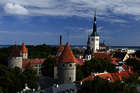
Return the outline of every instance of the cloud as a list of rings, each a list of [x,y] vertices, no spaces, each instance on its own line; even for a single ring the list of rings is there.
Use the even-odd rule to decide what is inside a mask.
[[[60,16],[76,16],[89,17],[93,17],[94,13],[94,10],[97,9],[97,15],[104,15],[108,16],[112,14],[113,13],[116,15],[124,15],[128,14],[129,15],[140,16],[140,0],[35,0],[37,1],[31,0],[1,0],[0,3],[0,4],[5,5],[6,5],[4,8],[7,13],[14,14],[21,14],[25,15],[30,13],[30,15],[43,15]],[[125,21],[120,20],[116,20],[113,22],[119,22],[121,23]],[[26,5],[26,9],[25,7]]]
[[[7,3],[4,7],[5,12],[9,14],[23,15],[28,15],[29,14],[28,10],[19,4],[9,3]]]

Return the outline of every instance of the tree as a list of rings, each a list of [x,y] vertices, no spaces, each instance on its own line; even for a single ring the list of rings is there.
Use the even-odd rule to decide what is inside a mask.
[[[33,70],[34,69],[29,67],[25,69],[23,73],[25,77],[24,79],[26,84],[27,83],[30,88],[33,89],[38,89],[38,86],[37,82],[39,78],[36,74],[36,72],[37,71]]]
[[[126,65],[133,66],[134,73],[135,72],[137,72],[140,76],[140,62],[138,61],[134,58],[133,59],[129,59],[126,61]]]
[[[95,77],[94,80],[91,80],[84,82],[80,89],[79,91],[78,89],[78,93],[138,93],[137,89],[135,89],[137,88],[133,86],[133,87],[128,85],[124,83],[122,83],[119,81],[112,83],[107,80],[97,77]]]
[[[56,63],[56,57],[48,57],[42,65],[41,71],[44,76],[47,76],[53,78],[54,76],[54,66]]]
[[[82,70],[81,71],[82,66],[78,65],[76,67],[76,80],[78,81],[83,79],[84,77]]]
[[[107,61],[108,60],[100,59],[92,59],[91,61],[85,62],[85,63],[82,67],[81,69],[84,75],[84,77],[86,77],[90,75],[91,73],[92,72],[96,72],[94,73],[99,72],[100,73],[106,71],[110,73],[116,72],[118,70],[114,67],[116,66],[112,63]]]

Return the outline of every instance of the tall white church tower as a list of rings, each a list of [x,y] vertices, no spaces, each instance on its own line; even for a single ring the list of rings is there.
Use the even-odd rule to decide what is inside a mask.
[[[88,44],[87,42],[88,49],[89,47],[92,52],[97,52],[98,49],[99,51],[99,35],[97,33],[96,20],[96,13],[95,11],[94,21],[93,28],[93,32],[92,33],[88,38]]]

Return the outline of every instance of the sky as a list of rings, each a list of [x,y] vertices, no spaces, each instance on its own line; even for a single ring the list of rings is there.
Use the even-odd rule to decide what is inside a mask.
[[[108,45],[117,46],[140,46],[140,0],[0,0],[0,45],[15,44],[20,44],[25,41],[25,44],[31,44],[35,45],[42,44],[59,44],[59,36],[62,35],[63,37],[63,43],[64,45],[67,41],[68,42],[72,45],[86,45],[88,37],[88,35],[92,32],[93,20],[96,9],[97,19],[97,29],[98,33],[100,36],[100,42],[106,41],[104,42]]]

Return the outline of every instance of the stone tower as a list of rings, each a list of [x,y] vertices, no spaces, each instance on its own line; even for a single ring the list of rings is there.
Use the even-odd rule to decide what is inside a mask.
[[[96,13],[95,11],[94,21],[93,28],[93,32],[92,33],[88,38],[88,44],[87,42],[88,49],[89,47],[92,52],[97,52],[98,49],[99,51],[99,35],[97,33],[96,20]]]
[[[58,68],[58,79],[62,82],[60,83],[74,82],[76,79],[76,62],[75,64],[76,60],[76,59],[68,43],[65,45],[65,46],[63,51],[59,59]]]
[[[62,44],[62,35],[60,35],[60,45],[57,51],[57,52],[56,56],[59,57],[60,57],[60,56],[62,53],[64,49],[64,48]]]
[[[25,44],[23,42],[22,44],[20,54],[21,55],[23,59],[28,59],[28,50]]]
[[[60,35],[60,45],[58,49],[56,54],[57,60],[56,64],[54,66],[54,79],[58,79],[58,64],[59,58],[61,55],[64,49],[63,45],[62,44],[62,35]]]
[[[8,66],[14,68],[14,67],[18,67],[22,69],[22,56],[20,55],[20,51],[17,45],[14,45],[10,55],[8,59]]]

